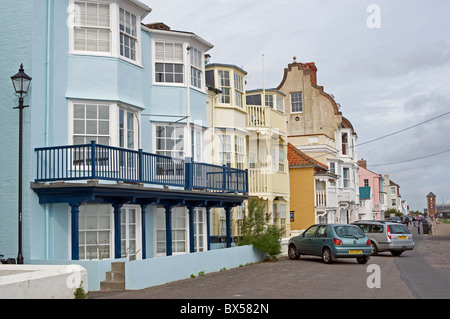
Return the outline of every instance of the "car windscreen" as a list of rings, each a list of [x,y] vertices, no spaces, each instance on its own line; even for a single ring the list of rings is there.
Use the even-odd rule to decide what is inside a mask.
[[[365,237],[365,235],[360,228],[356,226],[346,225],[337,225],[339,226],[334,226],[334,229],[337,235],[341,237],[354,237],[361,238]]]
[[[407,227],[401,224],[390,224],[389,227],[391,233],[394,234],[409,234],[411,233]]]

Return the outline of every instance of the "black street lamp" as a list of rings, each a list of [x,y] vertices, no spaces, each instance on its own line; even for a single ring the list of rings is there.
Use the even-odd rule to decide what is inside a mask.
[[[28,106],[24,104],[24,94],[26,97],[32,78],[25,73],[23,67],[21,63],[19,71],[15,76],[11,76],[16,95],[19,96],[19,105],[13,109],[19,109],[19,171],[18,194],[18,249],[17,264],[23,264],[22,245],[22,151],[23,129],[23,109]]]

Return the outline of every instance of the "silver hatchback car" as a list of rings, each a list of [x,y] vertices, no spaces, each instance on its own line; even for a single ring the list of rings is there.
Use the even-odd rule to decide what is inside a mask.
[[[371,241],[372,245],[372,256],[376,255],[380,252],[389,251],[394,256],[400,256],[405,250],[413,250],[415,244],[413,238],[411,231],[404,225],[399,223],[382,221],[357,221],[352,224],[359,226],[361,229],[368,237]]]

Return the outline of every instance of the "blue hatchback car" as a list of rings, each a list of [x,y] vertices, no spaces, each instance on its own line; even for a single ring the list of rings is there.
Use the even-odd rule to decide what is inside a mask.
[[[288,247],[288,255],[291,260],[299,259],[301,255],[310,255],[321,256],[324,262],[329,264],[338,258],[356,258],[358,263],[362,264],[366,264],[370,258],[371,250],[371,241],[357,225],[339,224],[317,224],[311,226],[299,236],[293,237],[289,240]]]

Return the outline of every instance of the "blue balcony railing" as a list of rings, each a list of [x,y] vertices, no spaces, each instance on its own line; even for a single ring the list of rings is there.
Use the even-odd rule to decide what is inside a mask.
[[[97,144],[93,141],[89,144],[36,148],[37,168],[35,182],[61,181],[95,179],[127,182],[134,183],[154,184],[183,187],[188,190],[198,189],[205,190],[243,193],[248,194],[248,174],[246,170],[232,168],[204,163],[194,162],[187,159],[181,159],[149,153]]]

